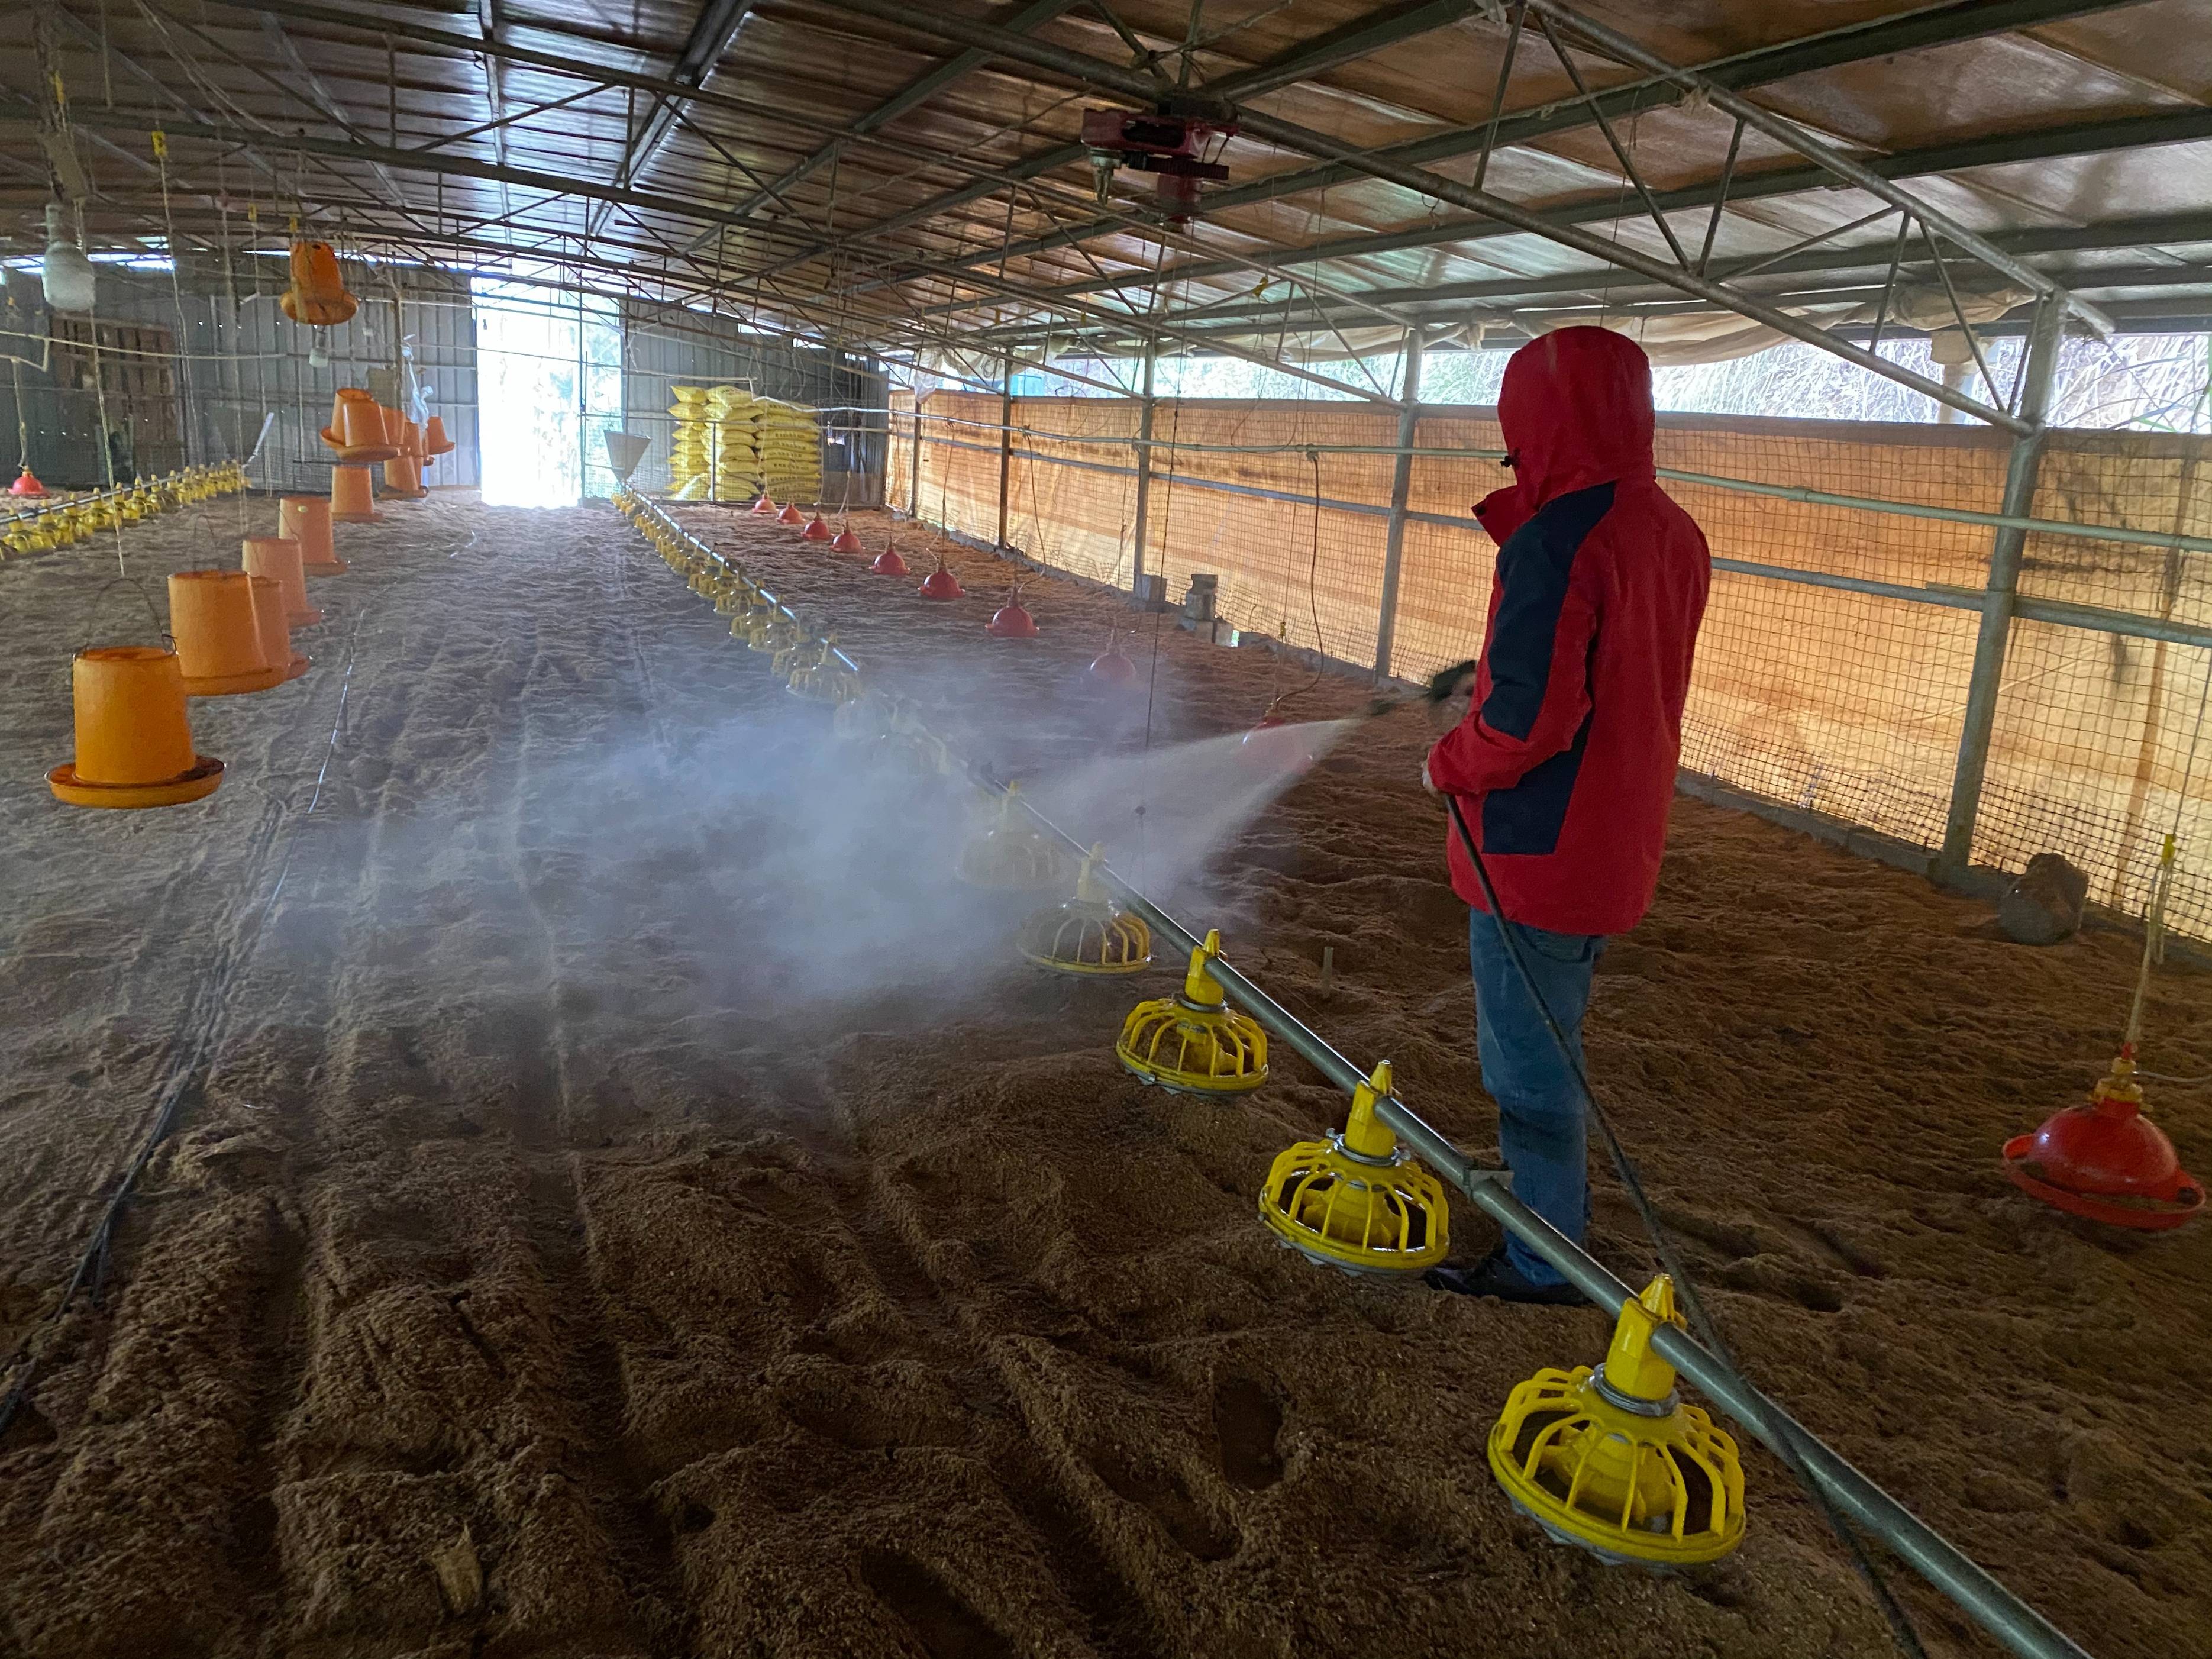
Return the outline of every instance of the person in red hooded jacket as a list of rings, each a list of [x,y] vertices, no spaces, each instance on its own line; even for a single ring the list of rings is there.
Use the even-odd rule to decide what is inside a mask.
[[[1710,579],[1709,550],[1697,525],[1656,483],[1650,362],[1633,340],[1599,327],[1570,327],[1547,334],[1515,352],[1504,372],[1498,410],[1515,483],[1477,507],[1477,518],[1499,544],[1485,638],[1466,717],[1431,748],[1422,770],[1425,787],[1455,798],[1495,886],[1502,916],[1493,915],[1455,828],[1448,831],[1448,863],[1455,890],[1468,902],[1481,1076],[1500,1111],[1500,1146],[1518,1196],[1571,1240],[1583,1238],[1588,1208],[1583,1097],[1503,937],[1510,928],[1530,979],[1577,1051],[1595,969],[1607,937],[1632,928],[1655,896],[1679,757],[1680,721]],[[1437,1288],[1520,1301],[1579,1302],[1579,1293],[1516,1238],[1477,1267],[1431,1269]]]

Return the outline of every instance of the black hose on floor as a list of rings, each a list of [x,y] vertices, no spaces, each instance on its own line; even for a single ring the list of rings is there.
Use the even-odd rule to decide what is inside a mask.
[[[1561,1057],[1565,1060],[1613,1169],[1666,1271],[1674,1282],[1695,1335],[1714,1357],[1740,1376],[1746,1375],[1705,1304],[1610,1119],[1596,1098],[1580,1056],[1542,994],[1455,796],[1443,795],[1461,846],[1468,855],[1488,908],[1514,966]],[[1912,1659],[1926,1659],[1925,1650],[1908,1615],[1856,1532],[1811,1475],[1797,1445],[1794,1430],[1766,1413],[1761,1403],[1754,1429],[1810,1497],[1872,1593],[1900,1650]]]

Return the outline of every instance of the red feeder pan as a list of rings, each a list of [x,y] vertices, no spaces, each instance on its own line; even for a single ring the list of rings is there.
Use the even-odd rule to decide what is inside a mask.
[[[998,638],[1035,638],[1039,631],[1033,617],[1019,603],[1019,589],[1018,586],[1010,594],[1006,602],[995,612],[987,626],[987,632]]]
[[[1271,710],[1243,737],[1239,750],[1243,759],[1266,771],[1302,774],[1314,767],[1316,759],[1299,727],[1284,721]]]
[[[857,555],[863,553],[864,550],[857,535],[848,526],[839,532],[831,542],[832,550],[841,553]]]
[[[830,540],[833,533],[817,512],[801,532],[802,539],[818,542]]]
[[[963,597],[964,592],[954,574],[948,569],[940,556],[935,570],[921,582],[919,591],[921,597],[933,600],[951,600]]]
[[[764,490],[749,509],[754,514],[774,515],[779,512],[776,505]]]
[[[793,504],[787,503],[776,515],[776,521],[787,525],[797,525],[801,523],[803,517]]]
[[[895,576],[902,576],[909,574],[907,565],[893,547],[887,544],[885,550],[874,559],[869,568],[875,574]]]
[[[1118,690],[1134,685],[1139,677],[1137,666],[1128,656],[1109,642],[1109,649],[1093,660],[1089,666],[1089,675],[1099,684]]]
[[[2055,1207],[2100,1223],[2141,1231],[2162,1231],[2179,1226],[2203,1208],[2203,1184],[2181,1169],[2171,1140],[2141,1113],[2141,1089],[2132,1082],[2133,1058],[2124,1051],[2111,1073],[2097,1085],[2089,1102],[2062,1109],[2046,1120],[2033,1135],[2014,1136],[2002,1147],[2007,1175],[2020,1188]]]
[[[42,497],[49,493],[27,465],[22,467],[19,477],[9,485],[8,493],[17,497]]]

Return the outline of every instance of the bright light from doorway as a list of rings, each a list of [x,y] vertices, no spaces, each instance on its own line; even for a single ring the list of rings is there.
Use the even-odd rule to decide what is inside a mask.
[[[574,506],[583,495],[605,495],[614,484],[604,457],[603,430],[621,422],[621,317],[614,300],[478,277],[471,287],[477,337],[483,500],[489,504],[541,507]]]

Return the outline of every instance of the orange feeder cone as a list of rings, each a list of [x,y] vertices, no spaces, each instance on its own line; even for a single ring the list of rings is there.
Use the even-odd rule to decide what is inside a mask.
[[[380,521],[384,516],[375,510],[371,471],[367,465],[340,465],[333,469],[331,499],[331,518],[334,522],[362,523]]]
[[[832,540],[832,533],[818,511],[800,532],[802,539],[817,542]]]
[[[987,626],[987,633],[997,638],[1035,638],[1040,632],[1032,616],[1020,605],[1020,589],[1018,586],[1012,589],[1006,604],[995,611]]]
[[[76,757],[47,773],[49,786],[57,799],[75,805],[111,808],[144,808],[190,802],[212,793],[222,780],[222,762],[194,754],[181,671],[175,653],[158,647],[126,646],[86,648],[72,662]]]
[[[26,463],[21,468],[18,477],[9,487],[9,495],[20,497],[43,497],[48,491]]]
[[[801,524],[803,516],[799,512],[794,504],[787,503],[776,514],[776,521],[787,525]]]
[[[295,679],[304,674],[311,665],[309,657],[293,649],[282,583],[272,578],[254,575],[250,579],[254,613],[264,662],[283,665],[283,679]]]
[[[343,399],[341,441],[337,452],[340,461],[351,466],[389,461],[399,453],[399,446],[387,433],[383,410],[364,395],[361,398]]]
[[[859,555],[864,553],[864,550],[859,538],[848,524],[831,541],[831,550],[844,554]]]
[[[2059,1110],[2032,1134],[2014,1137],[2002,1149],[2007,1175],[2017,1186],[2049,1205],[2094,1221],[2139,1231],[2163,1231],[2179,1226],[2198,1212],[2204,1202],[2204,1185],[2181,1168],[2171,1139],[2141,1114],[2142,1091],[2134,1079],[2133,1048],[2124,1047],[2110,1073],[2094,1087],[2090,1101]]]
[[[242,568],[251,574],[272,578],[282,585],[289,624],[295,626],[312,625],[323,620],[323,612],[311,605],[307,599],[298,541],[289,537],[246,538],[242,544]]]
[[[334,574],[345,573],[348,567],[336,556],[331,525],[331,503],[319,497],[289,495],[280,498],[279,534],[293,538],[299,543],[303,572],[309,574]]]
[[[934,571],[920,584],[919,592],[922,598],[933,600],[951,600],[963,597],[964,592],[957,578],[948,568],[940,554]]]
[[[753,504],[750,510],[753,514],[765,515],[775,515],[779,508],[764,489]]]
[[[267,658],[253,601],[252,577],[245,571],[200,570],[173,573],[168,579],[170,627],[185,695],[203,696],[236,695],[264,690],[283,683],[287,677],[283,660]]]
[[[426,459],[434,459],[452,452],[457,446],[447,434],[441,416],[434,414],[429,416],[424,434],[424,452]]]
[[[885,550],[872,561],[869,568],[875,574],[895,576],[903,576],[909,574],[906,563],[892,545],[887,544]]]

